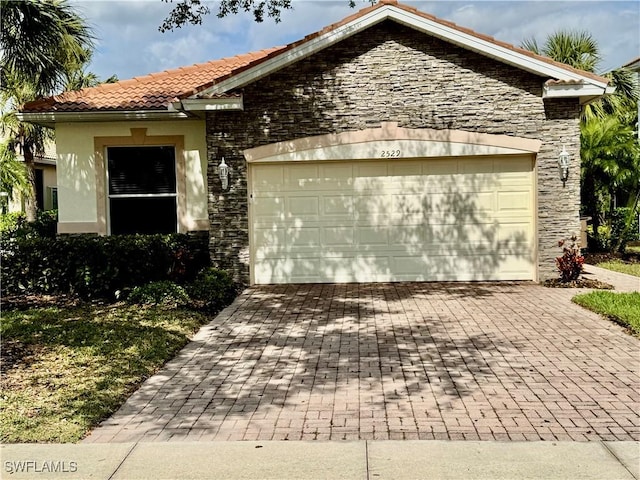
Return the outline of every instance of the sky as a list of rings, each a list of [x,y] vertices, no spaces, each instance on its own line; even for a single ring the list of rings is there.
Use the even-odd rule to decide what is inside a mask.
[[[184,27],[171,32],[160,33],[158,27],[171,9],[171,3],[161,0],[70,0],[77,10],[86,18],[96,38],[96,48],[90,69],[104,80],[114,74],[122,80],[142,75],[290,43],[342,19],[360,9],[370,5],[369,0],[356,0],[355,10],[348,7],[348,0],[293,0],[294,10],[283,12],[281,22],[277,24],[269,17],[262,23],[256,23],[249,12],[218,19],[216,15],[218,3],[205,0],[212,12],[205,19],[202,25]],[[559,30],[584,30],[592,34],[600,47],[601,59],[597,72],[602,73],[618,67],[640,56],[640,0],[620,1],[478,1],[403,1],[403,3],[475,31],[518,46],[526,39],[536,38],[540,44],[550,34]]]

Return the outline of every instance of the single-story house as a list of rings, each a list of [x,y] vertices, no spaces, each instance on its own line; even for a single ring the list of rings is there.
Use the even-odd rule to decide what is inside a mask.
[[[56,154],[49,149],[42,155],[36,155],[34,159],[35,191],[35,199],[37,210],[52,210],[58,208],[57,197]],[[18,192],[14,191],[8,202],[8,212],[24,212],[26,208],[26,198]]]
[[[556,275],[554,260],[559,254],[558,241],[580,230],[580,194],[579,119],[582,105],[611,91],[606,78],[561,64],[390,0],[383,0],[292,44],[95,87],[29,103],[21,113],[24,120],[55,127],[58,159],[59,233],[123,234],[127,233],[208,231],[212,262],[250,284],[321,282],[364,282],[458,280],[539,280]]]

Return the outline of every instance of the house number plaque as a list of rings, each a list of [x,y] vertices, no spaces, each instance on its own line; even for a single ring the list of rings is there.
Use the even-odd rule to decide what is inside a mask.
[[[401,151],[402,150],[399,149],[395,150],[382,150],[381,153],[381,158],[396,158],[401,156]]]

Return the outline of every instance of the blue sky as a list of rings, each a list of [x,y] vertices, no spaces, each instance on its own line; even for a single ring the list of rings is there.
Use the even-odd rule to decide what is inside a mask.
[[[254,23],[251,14],[242,14],[221,19],[216,18],[217,2],[208,2],[212,11],[202,25],[184,27],[173,32],[160,33],[157,28],[171,9],[171,4],[158,0],[71,0],[80,12],[88,19],[96,37],[96,48],[91,70],[104,79],[114,74],[123,79],[289,43],[339,20],[370,4],[366,0],[356,0],[356,9],[348,8],[348,0],[317,0],[309,1],[293,0],[294,10],[284,12],[280,25],[268,18],[261,24]],[[640,2],[635,1],[442,1],[404,1],[409,5],[442,18],[510,43],[518,45],[526,38],[536,37],[540,42],[549,34],[561,29],[586,30],[595,37],[601,49],[602,57],[598,72],[608,71],[640,56]]]

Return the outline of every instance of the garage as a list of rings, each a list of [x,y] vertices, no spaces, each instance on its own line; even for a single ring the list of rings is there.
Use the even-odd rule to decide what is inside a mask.
[[[249,165],[249,201],[251,280],[257,284],[291,283],[501,280],[533,280],[535,276],[535,230],[534,159],[532,155],[487,156],[423,158],[386,158],[378,159],[258,163]]]

